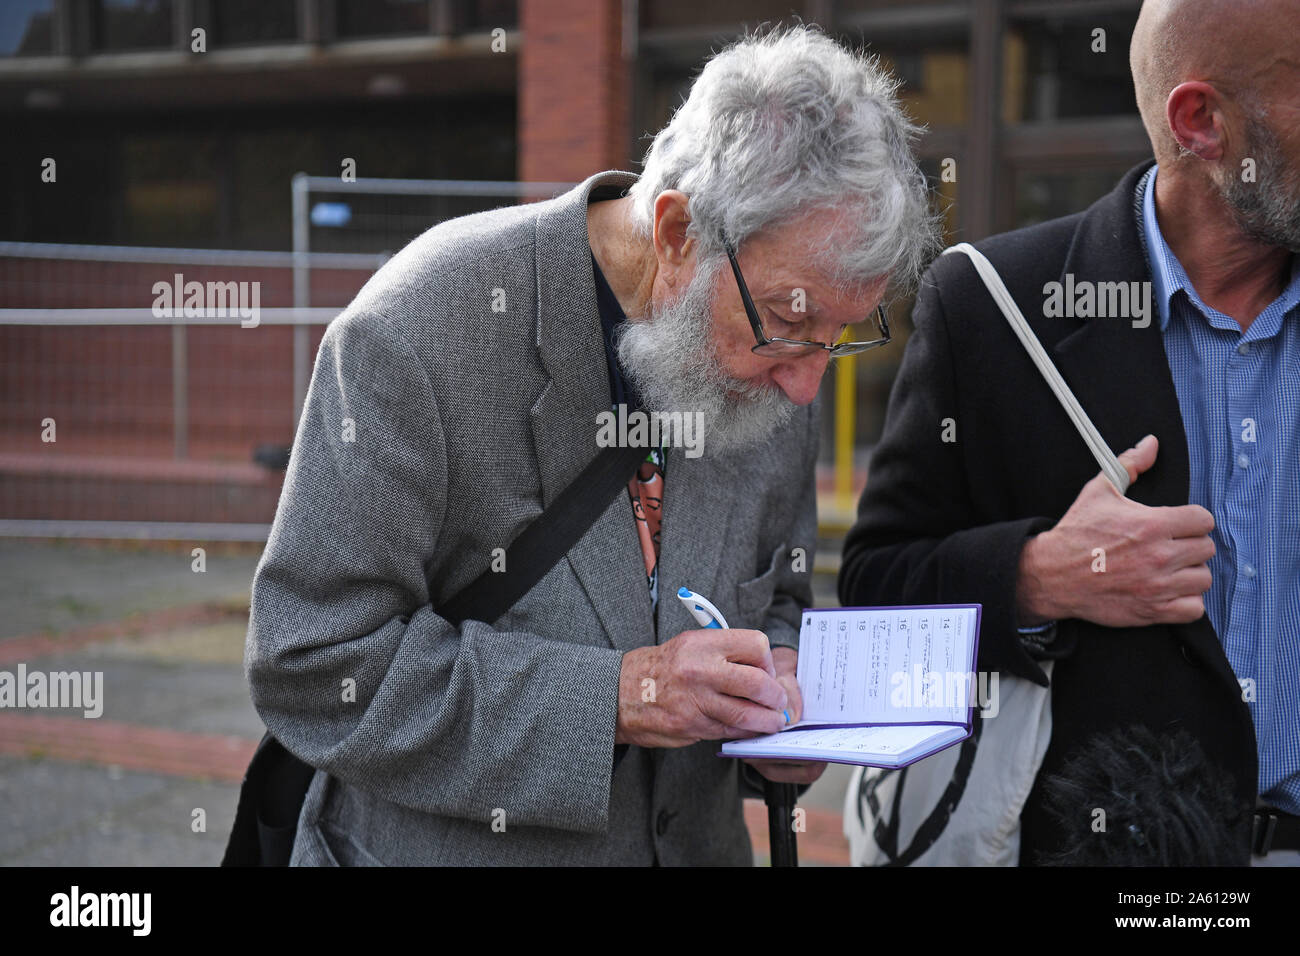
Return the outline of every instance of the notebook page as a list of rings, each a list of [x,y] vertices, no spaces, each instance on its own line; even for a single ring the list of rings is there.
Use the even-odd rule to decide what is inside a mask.
[[[800,639],[798,678],[803,698],[803,716],[795,728],[827,724],[966,722],[971,701],[977,608],[973,606],[805,610]]]

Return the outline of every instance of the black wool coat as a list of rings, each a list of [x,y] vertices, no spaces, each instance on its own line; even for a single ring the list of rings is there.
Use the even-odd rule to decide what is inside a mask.
[[[1053,527],[1100,468],[989,294],[967,256],[955,254],[939,257],[925,274],[914,312],[914,327],[891,395],[882,439],[875,451],[856,521],[845,542],[838,594],[844,606],[978,602],[984,606],[978,667],[1047,684],[1047,678],[1017,635],[1016,582],[1020,552],[1028,536]],[[1152,278],[1142,244],[1135,189],[1150,160],[1129,171],[1113,191],[1085,211],[974,243],[995,266],[1045,349],[1112,450],[1119,454],[1150,432],[1160,440],[1156,464],[1129,487],[1128,498],[1150,506],[1188,503],[1189,466],[1186,437],[1154,304],[1142,329],[1126,318],[1045,317],[1045,286],[1052,282],[1148,282]],[[1241,820],[1242,863],[1247,862],[1249,815],[1258,787],[1254,726],[1241,689],[1207,616],[1191,624],[1112,629],[1078,619],[1059,622],[1052,682],[1053,739],[1022,815],[1021,863],[1037,863],[1039,853],[1060,850],[1063,836],[1044,814],[1042,782],[1096,732],[1138,724],[1158,733],[1183,728],[1199,741],[1209,761],[1230,779]]]

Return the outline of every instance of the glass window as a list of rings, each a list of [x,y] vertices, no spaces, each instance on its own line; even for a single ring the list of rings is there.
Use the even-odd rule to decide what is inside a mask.
[[[167,48],[173,46],[173,9],[171,0],[97,0],[93,7],[94,19],[94,49],[104,51]]]
[[[436,101],[421,106],[360,104],[302,116],[282,126],[241,129],[235,119],[231,134],[224,136],[232,177],[234,241],[246,248],[289,248],[291,243],[289,182],[296,171],[338,175],[341,156],[355,158],[359,177],[513,180],[515,176],[515,114],[513,97],[468,97],[463,101]],[[311,248],[319,252],[393,252],[440,219],[489,207],[468,202],[413,196],[369,195],[348,191],[341,183],[339,192],[312,192],[311,203],[345,204],[344,215],[312,226]],[[448,130],[456,130],[456,149],[447,149]],[[493,200],[488,206],[512,204],[509,198]]]
[[[1035,224],[1081,211],[1112,190],[1132,164],[1127,163],[1062,171],[1059,167],[1050,171],[1029,169],[1016,171],[1014,184],[1015,220],[1010,226],[1016,228]]]
[[[296,0],[220,0],[211,6],[211,27],[215,44],[223,46],[291,41],[297,37]]]
[[[836,37],[843,46],[878,56],[883,67],[903,81],[900,98],[913,121],[935,128],[960,125],[966,122],[968,55],[964,33],[941,37],[932,37],[924,44],[892,39],[864,46],[860,38],[850,35]],[[707,45],[684,43],[656,50],[653,56],[641,53],[648,97],[643,107],[643,125],[646,130],[656,132],[664,126],[688,94],[701,65],[711,54]]]
[[[834,9],[837,18],[850,19],[856,14],[869,14],[878,12],[883,9],[896,8],[914,8],[911,13],[921,18],[931,17],[934,11],[922,10],[918,12],[915,8],[923,6],[916,0],[835,0]],[[969,6],[969,0],[959,0],[959,3],[938,3],[929,5],[936,8],[954,6]],[[966,15],[966,11],[960,11],[962,15]]]
[[[966,31],[962,29],[931,30],[927,36],[918,40],[895,35],[857,47],[880,57],[881,65],[903,82],[899,96],[912,119],[932,128],[965,124],[967,116],[969,55]]]
[[[798,0],[713,0],[705,4],[695,0],[646,0],[641,3],[641,27],[645,29],[724,26],[729,33],[740,34],[742,24],[753,26],[764,21],[775,22],[803,12]]]
[[[1060,119],[1137,113],[1128,57],[1128,50],[1137,12],[1038,19],[1009,19],[1004,46],[1005,105],[1004,116],[1008,122],[1044,122]]]
[[[0,6],[0,56],[52,54],[53,45],[54,0],[9,0]]]
[[[336,31],[339,38],[427,33],[430,28],[428,0],[338,0],[336,11]]]
[[[131,244],[203,246],[211,245],[218,231],[219,178],[217,169],[225,148],[220,137],[214,134],[163,133],[129,136],[123,143],[122,170],[124,229]]]
[[[462,20],[457,25],[460,30],[468,32],[487,31],[497,28],[509,30],[515,29],[518,24],[518,5],[516,0],[475,0],[464,4]]]

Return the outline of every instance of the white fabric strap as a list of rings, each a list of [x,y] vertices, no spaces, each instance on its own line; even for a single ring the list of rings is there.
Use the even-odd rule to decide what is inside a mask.
[[[943,254],[961,252],[967,255],[1015,333],[1058,399],[1100,466],[1102,471],[1121,494],[1125,494],[1130,484],[1128,472],[1108,446],[1049,357],[1016,304],[996,270],[984,255],[964,241],[946,249]]]

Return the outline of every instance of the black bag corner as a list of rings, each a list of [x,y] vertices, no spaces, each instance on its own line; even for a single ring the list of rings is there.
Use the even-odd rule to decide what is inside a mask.
[[[241,785],[235,820],[220,866],[288,866],[296,834],[298,817],[315,770],[291,753],[268,731],[259,743]]]

